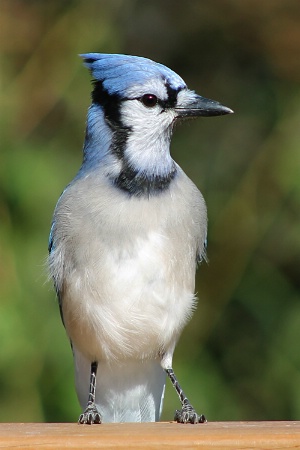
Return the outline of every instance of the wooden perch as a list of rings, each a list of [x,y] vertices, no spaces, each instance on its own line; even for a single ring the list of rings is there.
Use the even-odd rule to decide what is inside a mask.
[[[198,448],[219,449],[300,449],[300,422],[209,422],[205,424],[191,425],[183,425],[172,422],[168,423],[163,423],[125,424],[79,425],[67,423],[16,423],[0,424],[0,448],[11,449],[21,448],[26,449],[82,449],[108,448],[145,449],[173,449],[182,448],[186,450]]]

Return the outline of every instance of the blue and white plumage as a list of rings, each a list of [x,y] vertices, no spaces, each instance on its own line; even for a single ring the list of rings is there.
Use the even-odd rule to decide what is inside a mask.
[[[170,141],[175,122],[182,118],[226,114],[232,111],[216,102],[204,98],[189,90],[183,80],[171,70],[146,58],[132,56],[89,53],[82,56],[94,79],[92,102],[88,112],[83,162],[78,174],[63,192],[55,209],[50,237],[49,265],[59,300],[62,318],[72,345],[75,361],[76,389],[83,411],[79,423],[158,421],[162,407],[166,374],[171,380],[182,402],[182,410],[175,412],[178,422],[203,422],[204,418],[195,412],[180,387],[172,369],[172,358],[176,343],[195,306],[194,288],[196,264],[204,256],[206,233],[206,207],[201,193],[170,156]]]

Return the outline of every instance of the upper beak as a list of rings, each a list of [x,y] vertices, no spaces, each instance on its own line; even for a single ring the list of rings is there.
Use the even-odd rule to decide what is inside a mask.
[[[222,105],[218,102],[198,95],[194,95],[175,108],[176,113],[178,118],[192,117],[205,116],[216,116],[234,113],[231,109]]]

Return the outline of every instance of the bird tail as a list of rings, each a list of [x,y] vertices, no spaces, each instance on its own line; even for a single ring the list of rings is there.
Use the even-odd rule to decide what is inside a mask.
[[[125,360],[127,361],[107,362],[98,362],[98,366],[96,384],[96,404],[104,422],[154,422],[159,420],[162,410],[165,386],[166,376],[165,372],[162,368],[159,360]],[[90,375],[90,368],[91,362],[74,348],[76,388],[79,401],[83,410],[86,408],[88,396]]]

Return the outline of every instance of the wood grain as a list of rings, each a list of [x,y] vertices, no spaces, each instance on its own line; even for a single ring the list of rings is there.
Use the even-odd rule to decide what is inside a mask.
[[[137,449],[174,449],[178,448],[189,449],[201,448],[218,449],[300,449],[300,422],[209,422],[205,424],[191,425],[183,425],[172,422],[165,423],[123,424],[80,425],[67,423],[14,423],[0,424],[0,448],[44,449],[88,449],[103,448],[112,449],[116,448]]]

